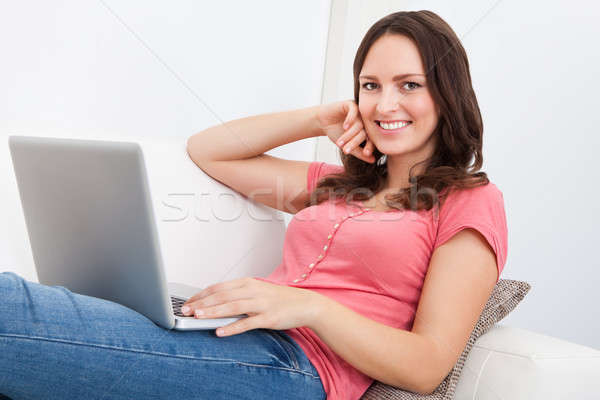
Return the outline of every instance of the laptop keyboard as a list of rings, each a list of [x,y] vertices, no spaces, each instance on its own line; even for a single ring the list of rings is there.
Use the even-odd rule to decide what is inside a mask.
[[[185,302],[186,301],[178,298],[176,298],[171,296],[171,300],[173,311],[173,312],[176,316],[183,317],[187,317],[181,313],[181,307]]]

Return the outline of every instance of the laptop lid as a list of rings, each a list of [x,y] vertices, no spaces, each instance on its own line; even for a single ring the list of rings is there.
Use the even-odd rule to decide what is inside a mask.
[[[172,330],[175,320],[171,306],[142,150],[138,143],[126,142],[22,136],[9,136],[9,145],[35,265],[40,284],[63,286],[74,292],[120,303],[144,315],[162,327]]]

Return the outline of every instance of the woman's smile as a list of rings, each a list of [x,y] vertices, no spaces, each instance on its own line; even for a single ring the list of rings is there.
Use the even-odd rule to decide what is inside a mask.
[[[407,128],[413,123],[410,121],[396,121],[391,123],[387,123],[382,121],[375,121],[376,124],[380,132],[385,135],[390,135],[402,132]]]

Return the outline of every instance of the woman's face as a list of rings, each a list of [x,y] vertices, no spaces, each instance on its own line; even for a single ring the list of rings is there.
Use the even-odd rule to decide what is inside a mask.
[[[369,138],[381,153],[388,155],[388,159],[397,155],[404,159],[408,156],[407,161],[420,161],[430,156],[433,152],[435,144],[432,134],[438,122],[437,108],[429,92],[419,51],[415,44],[405,36],[397,34],[385,34],[376,40],[368,51],[359,76],[359,111]],[[388,122],[397,121],[410,122],[406,126],[390,131],[379,125],[380,121]],[[409,74],[395,80],[394,76]],[[389,124],[386,128],[395,128]]]

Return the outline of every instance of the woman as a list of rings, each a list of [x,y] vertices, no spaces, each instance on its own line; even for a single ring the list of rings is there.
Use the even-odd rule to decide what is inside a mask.
[[[199,132],[188,140],[188,154],[203,171],[253,200],[295,215],[287,229],[282,262],[268,278],[243,278],[211,285],[187,301],[184,314],[198,318],[249,315],[220,330],[187,332],[164,330],[134,311],[114,303],[26,281],[11,273],[0,274],[0,289],[3,295],[0,338],[2,354],[0,391],[15,398],[97,398],[276,399],[359,399],[374,380],[415,392],[431,394],[454,366],[503,268],[507,253],[507,232],[502,193],[480,170],[482,163],[482,121],[471,83],[466,53],[451,28],[433,12],[396,12],[376,22],[365,35],[354,60],[354,100],[240,119]],[[285,160],[263,154],[272,148],[304,138],[326,135],[340,147],[343,165]]]

